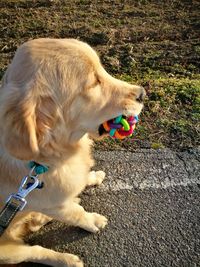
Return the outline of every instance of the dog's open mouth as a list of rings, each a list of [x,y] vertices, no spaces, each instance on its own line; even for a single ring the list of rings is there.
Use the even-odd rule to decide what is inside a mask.
[[[104,128],[103,124],[101,124],[98,129],[98,132],[99,136],[108,135],[108,133]]]

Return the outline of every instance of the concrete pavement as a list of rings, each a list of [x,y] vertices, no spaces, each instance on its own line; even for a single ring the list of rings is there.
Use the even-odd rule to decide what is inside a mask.
[[[106,180],[99,187],[87,189],[82,195],[82,204],[86,210],[98,212],[108,217],[109,222],[106,228],[97,234],[91,234],[78,228],[70,227],[58,222],[51,223],[30,238],[31,244],[39,244],[63,252],[68,252],[76,254],[82,258],[86,267],[159,267],[163,266],[192,267],[200,266],[200,153],[198,149],[182,152],[175,152],[168,150],[157,151],[148,149],[144,149],[133,152],[119,151],[110,152],[104,151],[95,151],[95,157],[97,161],[96,170],[104,170],[107,174]],[[17,266],[39,266],[39,264],[24,263]]]

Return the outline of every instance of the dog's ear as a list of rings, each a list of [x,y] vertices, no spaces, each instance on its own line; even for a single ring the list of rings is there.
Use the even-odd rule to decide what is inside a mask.
[[[31,90],[23,94],[20,89],[12,88],[7,86],[3,88],[4,92],[2,95],[0,102],[0,125],[3,143],[3,145],[10,154],[18,159],[27,160],[35,159],[40,153],[42,148],[47,148],[48,144],[52,148],[55,142],[51,135],[56,127],[56,122],[60,122],[58,118],[62,120],[58,105],[55,102],[51,96],[34,96]]]
[[[9,90],[9,94],[3,97],[3,101],[1,101],[0,114],[1,112],[0,121],[0,125],[2,125],[3,143],[4,146],[11,155],[19,159],[26,160],[30,160],[35,158],[39,155],[41,148],[50,145],[52,146],[52,132],[56,126],[56,122],[59,121],[58,118],[61,118],[58,107],[50,96],[32,96],[30,90],[30,95],[26,94],[25,96],[20,95],[18,90],[13,90],[10,94],[10,87]]]
[[[49,95],[50,96],[40,96],[38,99],[35,111],[36,125],[36,129],[38,144],[39,147],[42,148],[50,149],[49,144],[51,148],[55,146],[56,138],[53,138],[53,134],[54,130],[57,132],[54,134],[58,135],[58,131],[57,130],[59,129],[58,125],[62,125],[58,123],[62,121],[62,116],[60,112],[59,105],[55,103],[54,99]]]
[[[17,90],[10,90],[10,88],[4,95],[1,100],[1,124],[3,139],[3,145],[11,155],[15,157],[20,159],[25,160],[33,159],[39,152],[36,131],[36,121],[35,112],[36,104],[32,98],[27,96],[23,98]],[[9,88],[3,88],[5,90]]]

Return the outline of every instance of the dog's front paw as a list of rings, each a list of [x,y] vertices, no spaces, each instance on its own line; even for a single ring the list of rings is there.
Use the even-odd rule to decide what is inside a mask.
[[[57,265],[55,266],[64,267],[82,267],[84,266],[83,262],[79,259],[79,257],[73,254],[65,253],[62,254],[63,258],[63,263]]]
[[[106,225],[108,221],[107,218],[99,214],[95,213],[88,213],[88,211],[85,215],[85,219],[82,225],[80,226],[84,229],[90,232],[95,233],[99,231],[99,230],[104,228]]]
[[[96,185],[100,185],[103,181],[105,179],[105,175],[106,175],[104,171],[91,171],[89,175],[88,182],[87,186],[88,185],[89,186]]]
[[[99,185],[102,183],[105,178],[105,174],[106,175],[104,171],[97,171],[95,172],[96,176],[96,184]]]

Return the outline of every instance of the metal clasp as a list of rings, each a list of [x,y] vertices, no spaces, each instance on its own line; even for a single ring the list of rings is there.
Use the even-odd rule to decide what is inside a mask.
[[[37,179],[38,175],[35,175],[34,172],[35,167],[34,167],[30,170],[29,174],[22,179],[20,186],[17,193],[13,194],[11,194],[8,198],[6,202],[7,203],[13,199],[13,198],[21,202],[22,204],[20,208],[20,210],[23,210],[27,203],[27,202],[25,199],[26,196],[38,186],[40,182],[38,178]]]

